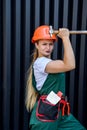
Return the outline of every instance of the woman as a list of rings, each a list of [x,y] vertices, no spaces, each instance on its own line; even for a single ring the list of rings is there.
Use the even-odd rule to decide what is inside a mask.
[[[49,26],[45,25],[44,25],[42,26],[41,26],[36,29],[32,38],[32,43],[36,44],[35,45],[35,48],[33,56],[33,60],[30,69],[29,77],[28,79],[26,93],[26,106],[28,111],[31,111],[30,123],[29,124],[31,130],[63,130],[85,130],[85,128],[74,118],[72,114],[68,115],[70,116],[65,115],[63,116],[61,115],[61,111],[59,111],[59,115],[57,119],[53,121],[43,121],[39,120],[36,114],[37,108],[39,107],[38,104],[38,100],[40,99],[41,95],[48,95],[52,90],[54,93],[58,93],[60,90],[65,96],[65,77],[64,72],[70,71],[71,70],[75,68],[75,59],[73,51],[69,38],[69,33],[68,29],[62,28],[63,29],[59,29],[58,37],[62,39],[64,49],[64,53],[63,60],[52,60],[51,58],[51,54],[53,50],[54,46],[54,43],[57,39],[58,38],[54,35],[53,34],[51,38],[49,32]],[[51,112],[50,115],[52,114]]]

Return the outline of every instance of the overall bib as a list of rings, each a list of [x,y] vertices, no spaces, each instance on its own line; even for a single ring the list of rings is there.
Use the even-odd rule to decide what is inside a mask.
[[[36,116],[36,114],[37,102],[36,102],[33,109],[32,108],[30,120],[29,124],[30,130],[86,130],[80,123],[79,121],[75,119],[75,118],[71,113],[68,117],[68,115],[62,116],[60,111],[59,115],[58,119],[57,119],[53,122],[43,122],[38,120]],[[47,95],[52,91],[54,91],[56,94],[59,90],[60,91],[64,94],[62,95],[65,95],[65,74],[63,73],[60,73],[56,74],[48,74],[47,78],[44,83],[43,86],[40,91],[37,91],[41,94],[39,95]],[[33,77],[33,85],[36,90],[36,82],[34,76]]]

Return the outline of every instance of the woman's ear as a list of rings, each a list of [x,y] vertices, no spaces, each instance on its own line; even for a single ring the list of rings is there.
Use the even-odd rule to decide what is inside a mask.
[[[35,42],[35,46],[38,50],[38,44],[39,43]]]

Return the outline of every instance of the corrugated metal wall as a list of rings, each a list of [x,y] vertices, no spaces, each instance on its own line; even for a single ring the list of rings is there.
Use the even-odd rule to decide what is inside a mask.
[[[24,101],[25,88],[26,80],[26,75],[30,62],[30,56],[32,52],[34,47],[31,43],[31,39],[34,29],[38,26],[44,24],[53,25],[54,28],[57,29],[61,27],[66,27],[70,29],[71,30],[86,30],[87,28],[87,0],[12,0],[0,0],[0,130],[28,130],[28,126],[29,116],[25,108]],[[72,112],[76,118],[78,118],[81,123],[87,128],[87,100],[86,102],[87,96],[87,52],[87,36],[85,35],[72,35],[70,37],[75,54],[76,60],[76,69],[70,72],[66,73],[66,93],[69,97]],[[62,47],[61,42],[59,39],[59,43],[55,45],[55,50],[53,54],[53,58],[61,58],[62,54]]]

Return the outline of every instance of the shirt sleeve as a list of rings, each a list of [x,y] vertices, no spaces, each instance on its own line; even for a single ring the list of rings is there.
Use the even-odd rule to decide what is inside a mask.
[[[35,62],[33,67],[35,68],[33,69],[38,69],[39,72],[45,73],[45,69],[47,64],[51,61],[53,61],[51,59],[44,57],[40,57],[42,58],[37,58],[37,60]]]

